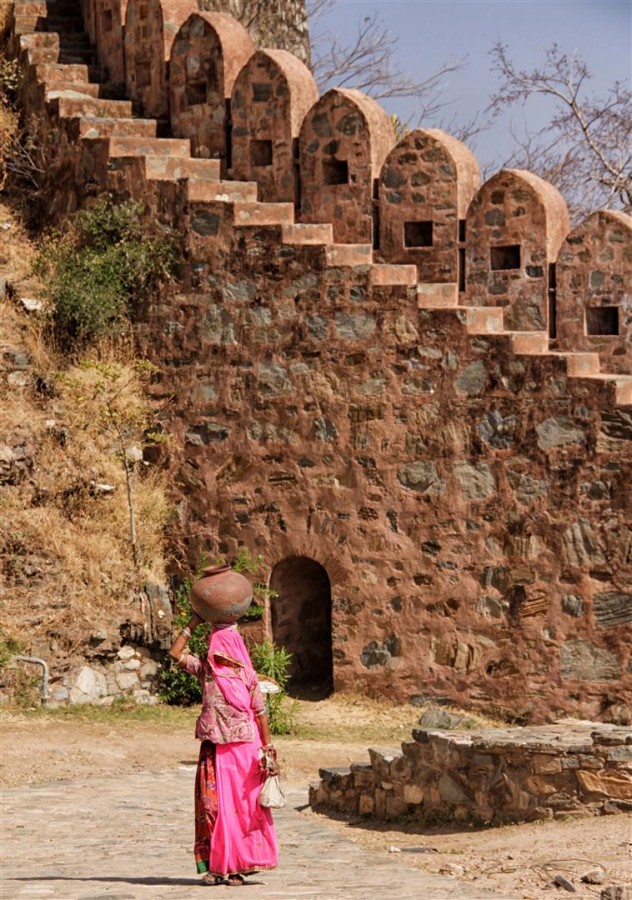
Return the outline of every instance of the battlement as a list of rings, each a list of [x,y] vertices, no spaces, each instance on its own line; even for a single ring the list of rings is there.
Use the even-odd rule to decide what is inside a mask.
[[[404,699],[422,692],[422,686],[514,713],[527,683],[534,717],[567,710],[595,717],[630,698],[632,598],[632,517],[629,500],[632,387],[631,316],[632,217],[597,211],[571,232],[565,203],[556,189],[528,171],[502,170],[481,186],[477,161],[464,145],[438,129],[415,130],[397,142],[388,116],[375,101],[357,91],[335,88],[319,98],[309,69],[284,50],[256,50],[246,30],[224,13],[200,13],[194,0],[82,0],[89,41],[74,29],[77,4],[64,0],[68,18],[48,19],[48,3],[15,3],[16,44],[27,76],[23,102],[36,114],[49,158],[46,192],[50,217],[59,218],[101,193],[144,201],[149,216],[179,229],[185,243],[180,282],[150,305],[137,333],[142,349],[164,372],[151,388],[156,399],[179,398],[165,423],[179,441],[168,464],[187,499],[190,558],[212,530],[220,553],[232,553],[243,542],[279,562],[271,577],[281,599],[269,612],[270,633],[294,653],[297,680],[319,670],[337,686],[366,684]],[[296,592],[306,582],[320,586],[318,596]]]

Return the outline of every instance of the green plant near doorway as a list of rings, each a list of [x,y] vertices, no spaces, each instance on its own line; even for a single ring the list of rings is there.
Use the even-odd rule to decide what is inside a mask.
[[[277,646],[274,642],[266,640],[253,648],[251,655],[255,669],[259,674],[264,675],[276,682],[280,689],[277,693],[268,694],[266,702],[270,724],[271,733],[277,735],[292,734],[295,730],[295,717],[298,711],[299,703],[288,696],[285,687],[289,678],[289,669],[292,658],[292,654],[282,647]]]

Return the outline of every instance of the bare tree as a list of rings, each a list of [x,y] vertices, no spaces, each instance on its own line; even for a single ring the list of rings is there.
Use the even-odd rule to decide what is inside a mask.
[[[434,118],[450,104],[442,95],[448,75],[461,69],[465,63],[465,58],[447,60],[438,71],[422,79],[415,79],[395,63],[397,39],[387,30],[378,13],[359,19],[355,39],[349,43],[342,43],[332,32],[320,30],[319,22],[324,13],[333,7],[335,0],[308,0],[307,7],[312,43],[312,67],[317,84],[321,91],[334,87],[351,87],[363,91],[375,99],[396,98],[415,98],[418,104],[417,125],[422,121]]]
[[[555,43],[546,51],[544,65],[528,71],[518,69],[511,59],[506,45],[498,41],[490,51],[501,86],[492,97],[487,112],[495,115],[539,97],[549,98],[553,105],[552,117],[545,127],[533,132],[526,127],[522,133],[512,124],[512,134],[517,146],[505,165],[529,169],[554,184],[566,198],[574,221],[599,208],[616,208],[629,209],[632,205],[632,92],[624,83],[616,81],[603,98],[589,93],[589,83],[592,76],[584,60],[577,54],[568,55]]]

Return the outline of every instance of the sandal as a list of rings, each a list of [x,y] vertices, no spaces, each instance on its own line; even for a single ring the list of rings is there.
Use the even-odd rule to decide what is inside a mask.
[[[235,873],[228,876],[225,882],[227,884],[230,886],[244,886],[248,884],[244,876],[238,873]]]
[[[201,884],[204,886],[212,886],[225,885],[229,884],[228,880],[221,876],[217,876],[207,872],[201,879]]]

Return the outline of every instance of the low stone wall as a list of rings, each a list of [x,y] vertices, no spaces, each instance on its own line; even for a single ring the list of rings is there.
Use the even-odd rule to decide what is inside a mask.
[[[550,726],[461,732],[413,731],[414,740],[402,743],[400,750],[369,749],[370,763],[320,770],[321,782],[310,787],[310,804],[316,808],[328,808],[348,814],[392,820],[408,815],[429,822],[454,821],[500,824],[573,815],[605,814],[632,809],[632,729],[587,722],[570,722]]]

